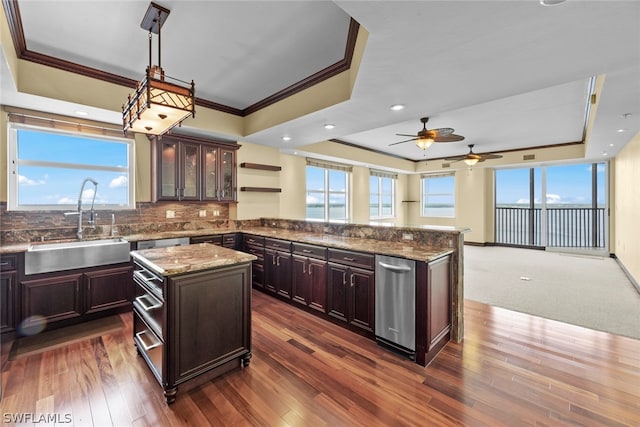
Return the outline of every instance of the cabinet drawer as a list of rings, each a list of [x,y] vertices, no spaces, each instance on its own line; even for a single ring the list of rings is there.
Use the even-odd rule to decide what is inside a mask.
[[[270,238],[265,238],[265,247],[278,250],[283,250],[289,252],[291,249],[291,242],[289,241],[282,240]]]
[[[327,258],[327,248],[313,245],[305,244],[295,242],[292,244],[293,248],[293,253],[314,258],[326,260]]]
[[[133,302],[134,309],[149,325],[160,338],[164,338],[163,331],[164,306],[162,301],[158,299],[144,287],[137,283],[136,284],[136,296]]]
[[[134,324],[134,341],[139,352],[147,362],[157,380],[162,384],[162,371],[163,363],[164,343],[142,319],[134,309],[134,314],[133,318]]]
[[[190,242],[191,244],[204,243],[208,243],[220,246],[222,245],[223,240],[221,235],[209,235],[207,236],[203,236],[191,237]]]
[[[264,237],[253,235],[246,235],[246,233],[243,237],[243,241],[245,245],[249,244],[260,245],[264,245],[264,241],[265,241]]]
[[[374,254],[369,254],[344,250],[329,248],[328,251],[328,255],[329,261],[367,269],[373,270],[375,266]]]
[[[236,246],[236,241],[237,237],[235,233],[233,234],[227,234],[223,235],[222,239],[222,243],[223,247],[231,248],[235,248]]]
[[[259,245],[252,244],[249,244],[245,245],[245,251],[256,256],[261,259],[263,259],[264,255],[264,247]]]
[[[15,254],[4,254],[0,255],[0,271],[11,271],[16,270],[17,266],[17,255]]]

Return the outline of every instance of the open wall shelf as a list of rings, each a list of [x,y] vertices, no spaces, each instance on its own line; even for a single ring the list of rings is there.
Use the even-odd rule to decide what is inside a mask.
[[[271,171],[279,171],[282,169],[281,166],[277,166],[262,164],[252,163],[248,163],[244,162],[240,164],[240,167],[244,168],[255,169]]]
[[[260,187],[241,187],[240,190],[244,192],[282,192],[281,188]]]

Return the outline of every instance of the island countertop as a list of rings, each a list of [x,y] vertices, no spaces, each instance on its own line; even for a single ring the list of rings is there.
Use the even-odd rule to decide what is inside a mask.
[[[201,243],[189,245],[166,247],[131,251],[132,259],[141,261],[144,265],[160,275],[165,276],[172,276],[187,273],[211,269],[231,265],[250,262],[258,258],[254,255],[238,251],[207,243]]]

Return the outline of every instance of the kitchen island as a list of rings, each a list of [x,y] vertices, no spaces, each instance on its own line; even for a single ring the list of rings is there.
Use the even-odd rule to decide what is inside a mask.
[[[248,366],[251,356],[251,263],[255,259],[253,255],[205,243],[132,251],[136,297],[133,303],[134,342],[139,354],[146,362],[163,389],[167,403],[175,402],[178,386],[189,389],[233,369]]]

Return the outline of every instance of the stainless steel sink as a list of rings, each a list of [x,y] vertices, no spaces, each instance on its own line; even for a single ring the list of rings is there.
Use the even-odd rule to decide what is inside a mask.
[[[130,261],[130,245],[128,241],[121,238],[109,239],[55,243],[34,244],[30,245],[25,254],[25,275],[82,268],[126,262]]]

